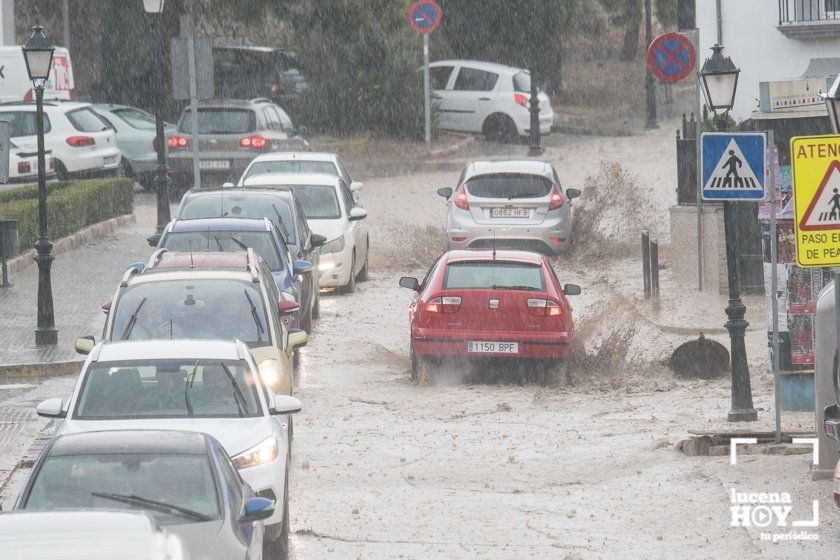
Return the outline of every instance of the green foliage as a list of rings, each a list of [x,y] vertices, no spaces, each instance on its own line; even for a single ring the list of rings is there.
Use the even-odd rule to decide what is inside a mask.
[[[677,20],[677,0],[656,0],[655,3],[654,12],[657,20],[664,30],[672,30],[676,28]]]
[[[0,205],[17,200],[32,199],[38,197],[38,188],[37,184],[27,184],[16,188],[0,191]],[[54,181],[47,183],[47,191],[48,195],[57,190],[63,189],[73,184],[73,181]]]
[[[731,116],[727,110],[726,112],[712,115],[704,115],[701,121],[701,130],[704,132],[735,132],[739,130],[740,126]]]
[[[102,15],[101,49],[103,54],[102,61],[102,83],[109,88],[120,87],[123,82],[147,75],[152,70],[152,55],[148,18],[141,5],[137,0],[97,0],[99,5],[98,10]]]
[[[120,215],[129,214],[133,211],[133,181],[126,179],[99,179],[95,180],[73,181],[50,184],[48,192],[48,230],[51,240],[69,235],[88,226]],[[0,219],[18,219],[19,244],[22,251],[32,247],[37,239],[38,231],[38,208],[37,189],[27,186],[4,193],[28,194],[35,194],[30,198],[11,198],[7,201],[0,201]]]

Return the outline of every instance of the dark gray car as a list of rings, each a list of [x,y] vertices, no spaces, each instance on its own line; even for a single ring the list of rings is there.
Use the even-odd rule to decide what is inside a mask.
[[[164,528],[182,539],[193,560],[218,560],[234,558],[260,559],[263,545],[263,520],[274,513],[274,501],[254,495],[249,486],[243,482],[220,443],[209,435],[193,432],[149,430],[117,430],[63,435],[50,441],[38,457],[14,506],[14,510],[49,511],[68,509],[108,509],[142,511],[152,516]]]
[[[254,157],[260,154],[276,151],[309,151],[309,144],[301,135],[289,116],[277,105],[266,99],[248,100],[215,100],[200,102],[198,108],[198,139],[199,165],[202,186],[220,186],[224,183],[237,181]],[[193,183],[193,142],[191,109],[187,108],[181,115],[176,132],[167,141],[170,173],[176,184],[183,186]]]

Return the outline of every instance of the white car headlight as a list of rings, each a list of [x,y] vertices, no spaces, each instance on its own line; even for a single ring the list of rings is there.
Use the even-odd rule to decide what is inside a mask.
[[[269,387],[274,387],[279,381],[279,369],[277,359],[270,358],[262,361],[258,366],[260,376],[264,384]]]
[[[333,240],[324,244],[321,249],[321,254],[337,253],[344,249],[345,245],[345,240],[343,235]]]
[[[234,466],[238,469],[242,469],[268,463],[276,459],[278,455],[279,449],[277,441],[274,437],[270,437],[265,440],[231,459]]]

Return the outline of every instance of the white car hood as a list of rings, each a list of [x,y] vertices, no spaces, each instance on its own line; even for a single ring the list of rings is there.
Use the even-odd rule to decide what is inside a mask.
[[[326,219],[316,220],[311,219],[307,221],[313,233],[325,236],[328,243],[329,242],[337,238],[343,234],[343,219]]]
[[[206,433],[219,440],[229,456],[233,457],[261,442],[273,434],[276,422],[272,417],[255,417],[253,418],[181,418],[106,420],[101,421],[69,419],[64,421],[58,429],[57,434],[127,429],[138,430],[148,429],[153,430],[180,430]]]

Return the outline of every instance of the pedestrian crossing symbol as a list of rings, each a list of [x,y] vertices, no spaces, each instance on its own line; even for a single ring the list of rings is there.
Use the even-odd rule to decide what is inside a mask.
[[[796,263],[802,267],[840,267],[840,135],[827,136],[797,137],[791,139],[791,157],[796,243]]]
[[[765,158],[766,148],[764,133],[703,133],[701,141],[703,184],[701,195],[704,200],[762,200],[765,195]]]

